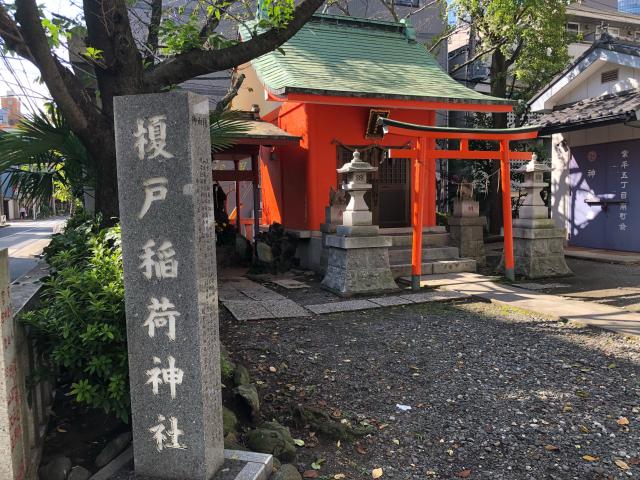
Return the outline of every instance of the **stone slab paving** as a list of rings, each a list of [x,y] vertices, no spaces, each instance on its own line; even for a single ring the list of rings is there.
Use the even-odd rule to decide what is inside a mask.
[[[360,300],[352,300],[314,305],[307,305],[306,308],[316,314],[323,314],[341,312],[362,310],[376,308],[380,308],[380,305],[365,299]]]
[[[519,308],[543,315],[594,326],[626,335],[640,336],[640,312],[630,312],[619,308],[592,302],[575,300],[560,296],[524,291],[520,288],[495,282],[489,277],[484,277],[478,274],[462,273],[451,274],[438,278],[422,277],[421,286],[437,286],[443,289],[459,292],[496,303],[503,304]]]
[[[370,301],[384,307],[393,306],[397,306],[410,304],[414,303],[410,299],[399,296],[388,296],[384,297],[379,297],[367,299]]]
[[[310,312],[295,302],[262,285],[245,278],[233,278],[222,280],[219,287],[219,300],[237,320],[252,320],[278,318],[286,318],[310,316]]]
[[[451,291],[433,290],[435,291],[431,291],[418,293],[401,296],[400,298],[405,299],[413,303],[422,303],[446,301],[469,298],[469,295],[461,292]]]
[[[232,301],[225,301],[223,304],[237,320],[252,320],[274,318],[274,315],[261,303],[263,302],[248,300],[236,300]]]
[[[270,281],[277,285],[286,289],[301,289],[310,288],[310,285],[307,284],[294,279],[283,279],[277,279]]]
[[[542,283],[519,283],[514,285],[528,290],[534,290],[534,291],[550,289],[561,288],[566,288],[571,286],[567,284],[557,283],[540,284]]]
[[[286,298],[279,300],[265,300],[260,303],[272,314],[274,318],[291,318],[308,316],[310,315],[309,311],[292,300]]]

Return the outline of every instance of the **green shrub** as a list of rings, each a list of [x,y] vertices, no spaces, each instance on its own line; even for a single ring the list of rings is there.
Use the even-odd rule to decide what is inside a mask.
[[[44,255],[52,268],[52,275],[45,283],[42,293],[42,307],[23,314],[20,320],[30,327],[41,353],[50,359],[51,364],[56,373],[70,380],[72,385],[71,392],[77,402],[116,415],[124,421],[128,420],[130,407],[122,261],[119,227],[100,229],[100,218],[94,218],[81,214],[70,220],[64,232],[54,236]]]

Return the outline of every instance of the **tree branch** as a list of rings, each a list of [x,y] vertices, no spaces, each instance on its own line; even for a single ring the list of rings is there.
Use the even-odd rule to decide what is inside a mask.
[[[380,0],[380,1],[390,13],[395,22],[399,22],[399,18],[396,11],[395,12],[395,7],[393,3],[393,0],[391,0],[391,4],[385,0]]]
[[[144,73],[144,82],[148,91],[156,91],[168,85],[177,84],[197,76],[217,71],[226,70],[247,62],[277,48],[298,32],[322,4],[324,0],[305,0],[296,7],[292,20],[284,28],[273,28],[246,41],[218,50],[193,50],[180,54],[157,65]]]
[[[411,16],[421,12],[426,9],[436,4],[441,2],[441,0],[433,0],[430,2],[426,3],[418,9],[410,11],[404,18],[408,20]]]
[[[242,84],[246,77],[244,74],[240,74],[234,81],[230,87],[228,92],[216,105],[215,109],[215,113],[220,114],[225,110],[230,103],[238,94],[240,88]]]
[[[76,77],[59,62],[51,53],[45,33],[41,23],[39,12],[35,0],[17,0],[15,17],[20,26],[19,30],[22,37],[28,46],[33,62],[38,68],[53,98],[64,113],[71,126],[76,130],[85,130],[90,123],[87,113],[89,109],[80,107],[79,103],[91,103],[90,98]],[[83,96],[87,96],[83,102]]]
[[[511,66],[517,59],[524,45],[524,39],[520,38],[518,44],[514,50],[509,58],[505,62],[505,64],[507,68]]]
[[[145,59],[147,61],[153,62],[158,47],[159,37],[159,30],[162,14],[162,0],[152,0],[150,21],[148,27],[148,32],[146,44],[149,50],[149,51]]]
[[[428,51],[431,53],[445,40],[452,36],[452,35],[456,33],[457,29],[456,30],[455,28],[450,31],[441,35],[440,36],[436,42],[434,42],[430,47],[429,45]]]
[[[0,36],[8,49],[15,52],[22,57],[34,63],[34,60],[28,47],[17,25],[5,9],[4,5],[0,4]]]
[[[496,50],[500,47],[506,42],[503,41],[487,49],[483,50],[475,55],[470,59],[466,61],[462,64],[457,66],[449,71],[449,74],[452,74],[472,63],[479,59],[481,57]]]

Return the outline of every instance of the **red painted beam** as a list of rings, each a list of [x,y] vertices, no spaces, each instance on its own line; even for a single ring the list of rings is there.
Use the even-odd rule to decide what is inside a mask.
[[[538,138],[538,131],[507,133],[490,133],[468,132],[443,132],[421,131],[413,130],[389,125],[387,134],[394,134],[396,135],[422,137],[438,139],[456,139],[479,140],[491,140],[496,141],[507,140],[511,141]]]
[[[501,160],[502,156],[501,151],[476,151],[472,150],[468,151],[458,150],[432,150],[427,152],[428,158],[437,159],[482,160]],[[416,150],[402,149],[389,149],[389,158],[407,158],[414,159],[418,158],[418,154]],[[509,151],[509,160],[531,160],[532,152],[519,152]]]

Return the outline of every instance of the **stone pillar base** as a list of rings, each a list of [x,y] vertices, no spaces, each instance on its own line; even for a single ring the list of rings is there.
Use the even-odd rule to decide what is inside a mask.
[[[328,261],[328,249],[326,246],[326,240],[327,236],[336,234],[337,224],[329,223],[320,223],[320,229],[322,236],[321,242],[322,247],[321,249],[320,264],[321,272],[324,273],[326,272]]]
[[[564,253],[564,247],[566,236],[565,229],[554,227],[553,220],[547,219],[514,219],[513,224],[514,253],[515,265],[515,274],[530,279],[565,276],[573,274],[566,263]],[[500,261],[502,268],[504,258]]]
[[[478,266],[484,266],[486,263],[486,257],[483,236],[484,227],[487,219],[483,216],[468,216],[464,217],[454,216],[449,216],[448,221],[451,244],[459,249],[459,256],[463,258],[468,258],[475,259]]]
[[[360,294],[367,294],[398,290],[390,269],[388,250],[392,243],[391,238],[375,236],[354,236],[326,235],[327,267],[322,285],[326,289],[343,296],[350,296]]]

